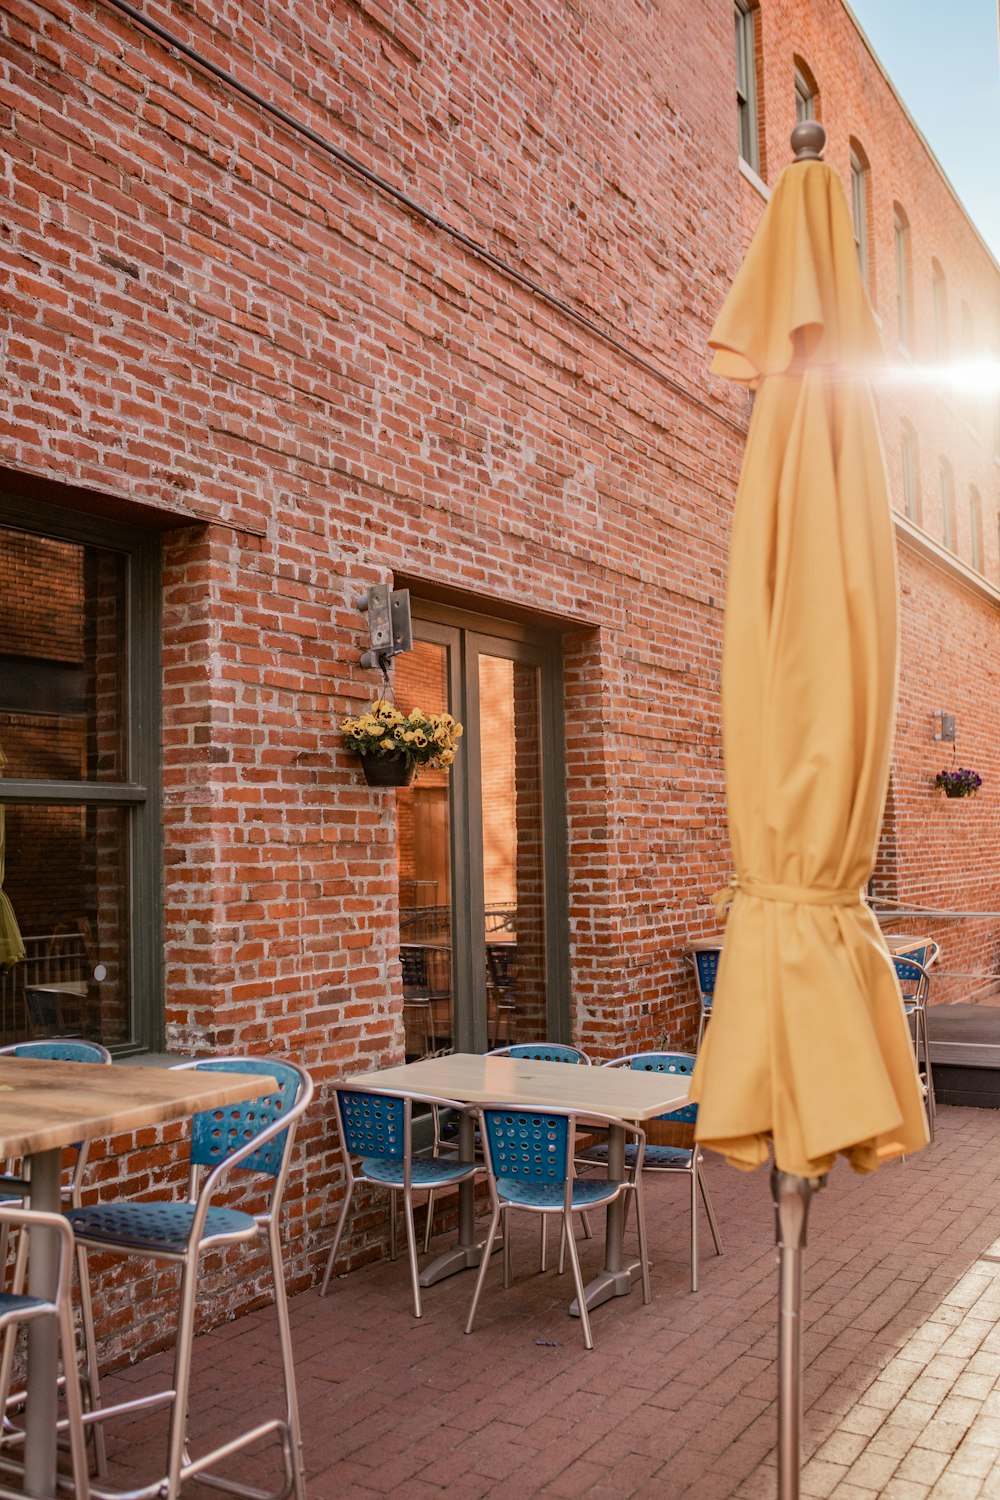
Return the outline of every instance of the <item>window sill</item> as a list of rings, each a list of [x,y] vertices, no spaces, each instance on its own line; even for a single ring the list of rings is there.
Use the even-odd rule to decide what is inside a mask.
[[[738,165],[740,173],[762,198],[765,202],[769,200],[771,195],[770,190],[758,174],[741,155],[738,159]]]

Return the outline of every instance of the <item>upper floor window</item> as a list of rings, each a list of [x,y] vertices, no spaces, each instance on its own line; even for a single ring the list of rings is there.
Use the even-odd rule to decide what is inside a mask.
[[[818,91],[814,78],[801,59],[796,58],[794,65],[794,86],[796,117],[796,123],[814,119],[818,117],[817,103]]]
[[[859,144],[852,141],[850,151],[850,171],[852,219],[860,271],[866,287],[870,292],[868,241],[868,214],[869,164]]]
[[[935,258],[932,262],[932,284],[935,354],[939,361],[946,361],[948,356],[948,327],[947,286],[944,270]]]
[[[760,159],[759,152],[756,78],[755,23],[754,11],[747,0],[735,0],[736,70],[739,151],[742,158],[755,172],[759,171]]]
[[[893,217],[894,239],[894,255],[896,278],[897,329],[898,342],[905,348],[910,348],[912,341],[912,303],[910,287],[910,247],[908,219],[900,205],[895,204]]]
[[[956,551],[956,529],[954,483],[951,466],[946,458],[940,460],[940,490],[942,521],[942,537],[944,545],[949,551]]]
[[[902,496],[905,515],[916,523],[920,524],[920,509],[917,464],[917,451],[916,436],[909,424],[904,424],[901,435]]]
[[[975,486],[970,486],[969,495],[969,512],[971,545],[970,558],[972,568],[980,574],[983,570],[983,553],[982,510],[980,494]]]

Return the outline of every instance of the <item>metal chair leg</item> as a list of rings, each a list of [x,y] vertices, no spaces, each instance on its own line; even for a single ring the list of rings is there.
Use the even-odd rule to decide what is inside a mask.
[[[635,1195],[637,1224],[643,1295],[643,1303],[647,1305],[651,1302],[651,1294],[649,1260],[647,1242],[643,1190],[641,1172],[635,1176],[631,1189],[626,1195],[626,1203],[631,1195]]]
[[[192,1254],[183,1265],[180,1304],[176,1336],[173,1390],[171,1405],[168,1437],[167,1470],[161,1500],[179,1500],[182,1468],[185,1462],[186,1433],[190,1382],[190,1376],[199,1264],[197,1254]]]
[[[501,1215],[501,1205],[497,1204],[493,1210],[488,1233],[485,1241],[471,1305],[464,1331],[467,1335],[472,1332],[476,1313],[493,1249]],[[506,1263],[509,1251],[510,1223],[504,1223],[504,1236],[505,1282],[506,1285]]]
[[[306,1500],[304,1455],[295,1374],[287,1296],[277,1221],[273,1216],[268,1223],[268,1237],[275,1298],[286,1400],[286,1413],[294,1500]]]
[[[419,1279],[419,1275],[412,1195],[404,1190],[402,1194],[403,1200],[408,1256],[414,1305],[414,1316],[419,1319],[422,1315]],[[393,1223],[395,1223],[395,1192],[391,1194]]]
[[[698,1197],[697,1165],[693,1159],[690,1177],[690,1214],[691,1218],[690,1233],[691,1282],[691,1292],[698,1292]]]
[[[585,1291],[572,1222],[564,1223],[565,1236],[568,1245],[578,1308],[585,1347],[590,1351],[594,1347],[585,1295]]]
[[[338,1249],[348,1218],[354,1187],[353,1181],[348,1183],[345,1198],[327,1261],[325,1272],[320,1291],[320,1296],[326,1295],[333,1270]]]
[[[88,1263],[86,1248],[81,1244],[77,1244],[76,1253],[85,1365],[84,1377],[88,1396],[88,1409],[95,1412],[100,1406],[99,1370]],[[107,1472],[106,1446],[104,1428],[102,1422],[94,1422],[90,1429],[93,1435],[96,1474],[102,1478]]]
[[[715,1245],[716,1253],[720,1255],[724,1254],[721,1238],[713,1208],[703,1173],[699,1163],[698,1172],[698,1178],[701,1195],[709,1222]]]

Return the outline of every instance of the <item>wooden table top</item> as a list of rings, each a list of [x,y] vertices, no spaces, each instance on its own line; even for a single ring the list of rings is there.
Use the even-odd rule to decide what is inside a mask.
[[[901,956],[914,951],[922,947],[926,948],[931,942],[931,938],[895,933],[885,933],[883,935],[889,954]]]
[[[185,1116],[200,1110],[260,1097],[276,1088],[272,1075],[93,1064],[0,1056],[0,1158],[22,1156]]]
[[[344,1080],[345,1086],[442,1096],[466,1103],[504,1102],[513,1105],[550,1107],[605,1114],[633,1121],[647,1120],[682,1106],[688,1100],[688,1076],[482,1055],[458,1053],[429,1058]]]

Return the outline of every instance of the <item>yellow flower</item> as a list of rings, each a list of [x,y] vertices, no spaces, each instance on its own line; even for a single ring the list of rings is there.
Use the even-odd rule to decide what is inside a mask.
[[[418,748],[423,748],[427,746],[428,742],[426,735],[420,730],[413,731],[413,743]]]
[[[453,763],[456,753],[454,749],[443,749],[438,757],[439,762],[442,767],[448,767]]]
[[[380,748],[389,751],[396,749],[396,743],[394,739],[387,736],[380,741]]]
[[[410,711],[408,718],[410,722],[416,725],[420,725],[426,722],[425,716],[419,708],[415,707]]]

